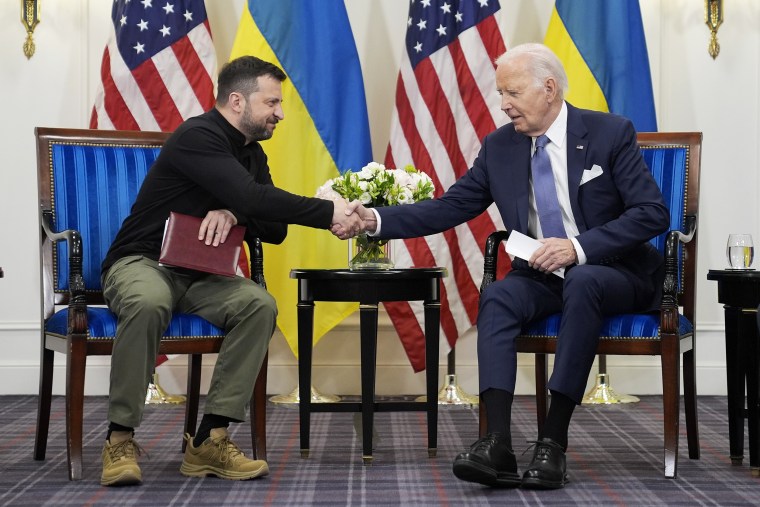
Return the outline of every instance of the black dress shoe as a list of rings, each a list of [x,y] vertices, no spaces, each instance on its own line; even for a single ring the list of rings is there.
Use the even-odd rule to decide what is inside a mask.
[[[533,443],[535,444],[533,459],[523,475],[522,484],[522,488],[537,489],[557,489],[561,488],[569,481],[566,469],[566,457],[565,452],[562,446],[556,442],[548,438],[543,438]]]
[[[456,477],[463,480],[496,487],[517,487],[522,483],[517,470],[517,462],[508,440],[499,434],[491,433],[475,442],[468,451],[460,454],[455,459],[453,465],[453,471]]]

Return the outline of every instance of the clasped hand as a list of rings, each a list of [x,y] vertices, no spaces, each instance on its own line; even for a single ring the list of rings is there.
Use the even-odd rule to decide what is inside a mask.
[[[563,238],[548,238],[539,240],[543,244],[533,254],[528,262],[531,267],[545,273],[550,273],[577,262],[577,255],[573,244],[571,240]]]
[[[376,227],[376,220],[373,212],[361,205],[359,201],[348,202],[343,199],[336,199],[334,203],[334,208],[330,231],[339,238],[344,240],[353,237],[366,231],[374,231]],[[220,243],[224,243],[232,227],[237,224],[237,219],[231,211],[224,209],[209,211],[201,224],[198,235],[198,239],[204,241],[206,245],[218,246]]]
[[[334,201],[334,211],[330,231],[337,237],[344,240],[350,238],[367,231],[373,232],[376,228],[376,221],[374,213],[370,210],[366,208],[358,201],[347,202],[341,199]]]

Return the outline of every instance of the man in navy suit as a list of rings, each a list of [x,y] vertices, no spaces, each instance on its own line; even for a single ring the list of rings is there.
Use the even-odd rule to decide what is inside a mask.
[[[402,206],[359,210],[367,231],[382,238],[408,238],[442,232],[479,215],[495,201],[506,227],[540,240],[540,247],[525,261],[514,259],[513,268],[504,279],[490,284],[481,296],[477,325],[480,395],[487,413],[487,435],[455,458],[453,470],[458,478],[491,486],[560,489],[568,480],[565,454],[568,442],[568,427],[575,406],[580,403],[595,354],[604,315],[640,311],[655,307],[662,281],[663,258],[648,241],[668,229],[669,214],[658,187],[641,157],[632,123],[623,117],[575,108],[563,100],[568,81],[560,60],[544,45],[525,44],[513,48],[497,59],[496,82],[502,109],[512,121],[485,137],[473,167],[438,199]],[[511,444],[510,417],[516,377],[515,339],[524,324],[562,311],[554,368],[548,384],[552,399],[545,425],[535,444],[532,462],[520,477]],[[564,267],[564,279],[553,273]]]

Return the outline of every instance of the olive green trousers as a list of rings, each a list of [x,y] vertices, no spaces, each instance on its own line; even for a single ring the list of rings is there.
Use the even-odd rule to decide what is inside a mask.
[[[146,392],[154,370],[161,337],[168,327],[173,312],[197,314],[223,330],[226,334],[215,364],[204,412],[242,421],[246,420],[246,407],[250,400],[255,382],[275,328],[277,312],[275,299],[263,288],[245,277],[229,277],[178,270],[161,266],[156,261],[140,256],[128,256],[117,261],[102,278],[104,296],[109,307],[118,317],[116,336],[111,362],[108,417],[110,422],[133,428],[139,427],[145,405]]]

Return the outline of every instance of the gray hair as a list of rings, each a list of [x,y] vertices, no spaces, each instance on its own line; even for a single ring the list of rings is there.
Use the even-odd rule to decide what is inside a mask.
[[[558,86],[560,99],[562,99],[567,92],[569,87],[566,73],[562,64],[558,58],[547,46],[537,43],[525,43],[514,47],[505,52],[495,60],[497,66],[509,63],[524,55],[528,57],[529,61],[529,69],[534,78],[535,85],[543,88],[546,78],[554,78]]]

